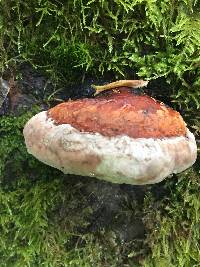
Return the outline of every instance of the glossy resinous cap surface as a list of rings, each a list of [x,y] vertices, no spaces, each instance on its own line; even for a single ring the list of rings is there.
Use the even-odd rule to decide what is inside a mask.
[[[92,99],[87,98],[63,103],[56,106],[48,111],[48,117],[54,120],[55,124],[59,125],[62,124],[69,124],[80,131],[87,132],[92,132],[99,133],[105,136],[109,136],[126,135],[133,138],[158,138],[178,136],[186,136],[186,127],[182,118],[178,112],[174,110],[146,95],[137,95],[128,88],[121,88],[116,90],[112,90],[97,97]]]

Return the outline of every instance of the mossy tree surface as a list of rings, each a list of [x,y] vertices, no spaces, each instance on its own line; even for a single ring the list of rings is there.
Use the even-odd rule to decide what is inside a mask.
[[[146,228],[146,235],[139,239],[135,239],[124,242],[117,233],[112,225],[92,231],[88,229],[93,211],[85,189],[91,178],[67,177],[58,171],[46,166],[27,154],[22,134],[23,125],[37,110],[17,117],[9,116],[0,118],[0,226],[0,266],[12,267],[16,266],[47,267],[80,266],[110,266],[116,267],[127,266],[181,266],[188,267],[197,265],[200,261],[199,245],[200,205],[199,193],[200,187],[200,167],[198,162],[190,169],[158,186],[159,191],[165,189],[167,193],[158,199],[154,193],[154,186],[147,187],[143,203],[137,204],[129,194],[124,194],[121,198],[118,212],[114,217],[113,225],[122,218],[133,221],[135,217],[141,217]],[[85,75],[99,76],[110,71],[117,77],[133,78],[137,75],[149,79],[164,77],[173,89],[173,98],[183,110],[198,138],[200,131],[199,118],[194,116],[200,107],[200,70],[199,66],[200,56],[200,9],[199,2],[190,0],[178,1],[167,0],[163,1],[149,0],[82,1],[71,0],[67,1],[17,0],[8,1],[0,0],[0,46],[1,70],[15,67],[24,62],[29,62],[35,67],[45,72],[57,84],[73,84],[74,80],[83,80]]]
[[[192,104],[199,107],[200,68],[199,64],[200,46],[200,6],[199,1],[191,0],[181,0],[177,1],[169,0],[162,1],[150,0],[117,0],[113,1],[103,0],[96,1],[80,0],[58,1],[46,0],[22,1],[18,0],[8,1],[3,0],[0,2],[1,14],[0,24],[1,30],[0,46],[1,56],[1,70],[7,66],[24,61],[30,62],[36,67],[42,69],[56,80],[66,83],[71,82],[77,77],[81,80],[88,71],[94,76],[109,71],[113,71],[117,77],[126,77],[128,72],[132,78],[136,72],[141,77],[152,79],[164,76],[175,89],[175,98],[178,98],[179,104],[187,105]]]

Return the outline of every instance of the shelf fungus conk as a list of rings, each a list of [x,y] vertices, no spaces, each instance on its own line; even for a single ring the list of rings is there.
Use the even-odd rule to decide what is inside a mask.
[[[24,133],[25,141],[28,151],[39,160],[68,174],[73,174],[85,176],[93,176],[97,178],[115,183],[120,183],[133,184],[137,185],[158,183],[171,174],[180,172],[188,168],[195,162],[197,155],[197,148],[194,136],[189,130],[179,113],[167,106],[146,95],[139,94],[131,89],[148,85],[146,81],[128,80],[130,81],[119,81],[100,87],[95,88],[98,94],[93,98],[86,98],[62,103],[46,111],[41,112],[30,119],[27,123],[24,129]]]

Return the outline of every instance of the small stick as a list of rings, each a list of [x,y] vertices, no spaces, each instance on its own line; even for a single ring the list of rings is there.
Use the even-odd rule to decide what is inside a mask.
[[[147,86],[148,82],[149,81],[139,80],[120,80],[104,85],[100,86],[92,85],[92,86],[96,91],[94,95],[96,95],[100,93],[101,92],[111,89],[113,89],[121,87],[139,88],[142,87]]]

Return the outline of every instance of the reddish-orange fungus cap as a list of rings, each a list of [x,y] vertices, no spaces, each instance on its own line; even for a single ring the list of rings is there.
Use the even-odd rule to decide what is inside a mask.
[[[48,111],[48,118],[52,118],[57,125],[62,124],[69,124],[80,131],[98,133],[110,137],[120,135],[126,135],[133,138],[160,138],[176,136],[186,136],[186,126],[182,118],[179,113],[150,97],[146,95],[139,95],[134,93],[128,88],[121,87],[120,89],[108,91],[106,94],[100,95],[95,98],[87,98],[73,101],[69,101],[58,105]]]

